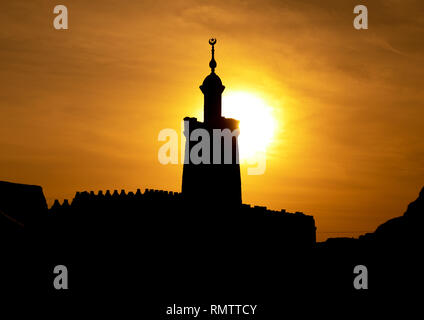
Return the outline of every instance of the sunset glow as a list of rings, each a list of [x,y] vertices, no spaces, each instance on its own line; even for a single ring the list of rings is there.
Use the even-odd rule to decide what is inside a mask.
[[[118,5],[110,1],[69,1],[69,30],[56,30],[53,26],[55,1],[15,1],[4,1],[1,12],[2,48],[0,52],[1,85],[0,106],[0,180],[43,186],[48,205],[53,205],[55,199],[72,199],[78,190],[132,190],[152,188],[181,192],[183,164],[163,165],[158,160],[158,151],[163,143],[156,138],[163,129],[174,129],[184,145],[181,123],[187,115],[203,121],[204,97],[199,87],[210,73],[211,48],[207,39],[216,37],[216,72],[226,89],[222,93],[222,116],[240,120],[240,146],[243,203],[312,214],[317,222],[317,239],[324,240],[338,231],[349,237],[373,231],[383,222],[402,214],[424,182],[424,143],[422,126],[424,93],[423,1],[369,1],[371,19],[368,31],[353,28],[353,3],[349,1],[251,1],[123,1]],[[266,169],[263,175],[248,175],[246,162],[266,151]]]
[[[257,96],[248,92],[241,92],[233,92],[223,96],[223,115],[226,117],[234,118],[240,121],[239,127],[240,131],[239,141],[240,155],[242,161],[250,159],[260,152],[266,152],[266,150],[273,140],[276,126],[276,120],[273,116],[273,110],[264,100]]]

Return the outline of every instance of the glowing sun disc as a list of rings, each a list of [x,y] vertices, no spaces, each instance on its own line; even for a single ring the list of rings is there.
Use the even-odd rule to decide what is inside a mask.
[[[264,100],[253,94],[246,92],[233,92],[226,95],[224,95],[222,104],[223,116],[230,118],[234,118],[240,121],[239,127],[240,129],[239,144],[240,158],[245,160],[253,157],[260,152],[266,152],[266,148],[272,141],[274,134],[276,124],[272,112],[272,108],[266,104]]]

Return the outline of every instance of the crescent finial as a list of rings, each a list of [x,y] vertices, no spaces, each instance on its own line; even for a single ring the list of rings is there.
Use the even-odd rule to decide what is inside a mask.
[[[210,62],[209,65],[211,69],[211,72],[214,73],[216,68],[217,64],[214,58],[214,53],[215,51],[214,46],[216,43],[216,38],[211,38],[210,40],[209,38],[209,43],[212,47],[211,51],[212,57]]]

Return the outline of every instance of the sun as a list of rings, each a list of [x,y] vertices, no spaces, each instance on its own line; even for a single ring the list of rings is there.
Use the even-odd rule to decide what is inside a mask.
[[[240,160],[248,160],[253,158],[260,153],[264,153],[273,140],[276,126],[276,122],[273,116],[273,108],[265,103],[266,102],[258,96],[248,92],[240,91],[232,92],[223,96],[222,106],[223,116],[229,118],[234,118],[240,121],[239,127],[240,129],[239,144]]]

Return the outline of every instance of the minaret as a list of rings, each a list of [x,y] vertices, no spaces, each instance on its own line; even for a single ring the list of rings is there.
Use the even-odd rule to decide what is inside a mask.
[[[185,152],[185,161],[183,169],[182,190],[183,196],[189,204],[194,204],[207,207],[214,207],[218,206],[222,208],[229,207],[233,208],[241,205],[241,188],[240,167],[238,161],[238,125],[239,121],[222,117],[221,112],[221,101],[222,93],[225,88],[222,84],[221,80],[215,72],[217,64],[215,60],[215,49],[216,39],[213,38],[208,41],[212,48],[212,57],[209,65],[211,69],[211,73],[205,78],[200,88],[204,96],[204,122],[200,122],[195,118],[186,117],[184,133],[186,139]],[[199,129],[208,134],[209,138],[201,142],[209,147],[209,150],[201,150],[202,158],[207,162],[193,163],[190,155],[192,150],[197,150],[198,139],[190,139],[192,131]],[[223,132],[229,132],[234,135],[226,138],[222,137],[216,138],[218,142],[214,144],[214,131]],[[231,161],[227,162],[224,156],[227,152],[231,153]],[[214,162],[217,158],[222,160],[218,163]],[[232,139],[228,145],[228,139]]]
[[[204,79],[203,84],[199,87],[204,95],[204,123],[209,124],[216,123],[221,117],[221,99],[222,93],[225,88],[222,84],[222,82],[218,75],[214,72],[217,65],[214,55],[215,51],[214,45],[216,44],[216,38],[209,39],[209,43],[212,47],[211,51],[212,55],[209,65],[211,69],[211,73]]]

